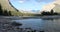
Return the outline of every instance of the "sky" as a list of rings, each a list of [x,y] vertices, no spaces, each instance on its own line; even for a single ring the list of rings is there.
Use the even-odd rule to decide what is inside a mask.
[[[27,11],[32,10],[33,12],[37,12],[35,10],[39,11],[40,10],[41,10],[43,6],[49,3],[55,1],[53,0],[10,0],[11,4],[16,8],[19,10],[26,10]]]

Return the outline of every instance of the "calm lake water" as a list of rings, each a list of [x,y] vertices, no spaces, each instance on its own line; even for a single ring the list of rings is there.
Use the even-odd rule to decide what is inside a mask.
[[[22,27],[21,25],[20,28],[31,28],[37,30],[42,30],[46,32],[60,32],[60,19],[24,19],[20,20],[12,20],[18,22],[18,23],[22,23]]]

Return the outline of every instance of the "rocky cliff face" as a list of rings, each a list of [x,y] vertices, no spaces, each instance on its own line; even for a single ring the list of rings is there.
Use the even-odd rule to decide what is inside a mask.
[[[17,9],[13,7],[9,1],[10,0],[0,0],[0,4],[1,4],[3,10],[13,11],[17,11]]]
[[[45,10],[46,11],[50,11],[52,9],[56,12],[60,13],[60,0],[55,0],[54,2],[50,3],[47,5],[43,6],[43,10],[42,8],[43,12]]]
[[[53,9],[54,11],[60,13],[60,1],[57,1],[54,3],[55,7]]]

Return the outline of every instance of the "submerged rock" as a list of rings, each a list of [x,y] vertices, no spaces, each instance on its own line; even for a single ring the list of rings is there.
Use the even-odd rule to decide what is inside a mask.
[[[45,31],[41,31],[39,32],[43,32]]]
[[[23,24],[16,22],[12,22],[12,25],[15,26],[21,26]]]

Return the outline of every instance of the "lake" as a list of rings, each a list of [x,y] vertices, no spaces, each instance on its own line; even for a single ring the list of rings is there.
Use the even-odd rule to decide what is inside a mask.
[[[31,18],[33,19],[29,18],[31,19],[26,19],[16,20],[12,20],[18,22],[18,23],[22,23],[22,26],[19,26],[19,28],[31,28],[39,31],[39,30],[47,32],[60,32],[60,19],[43,19],[39,18],[41,19],[37,19],[33,18],[35,19]]]

